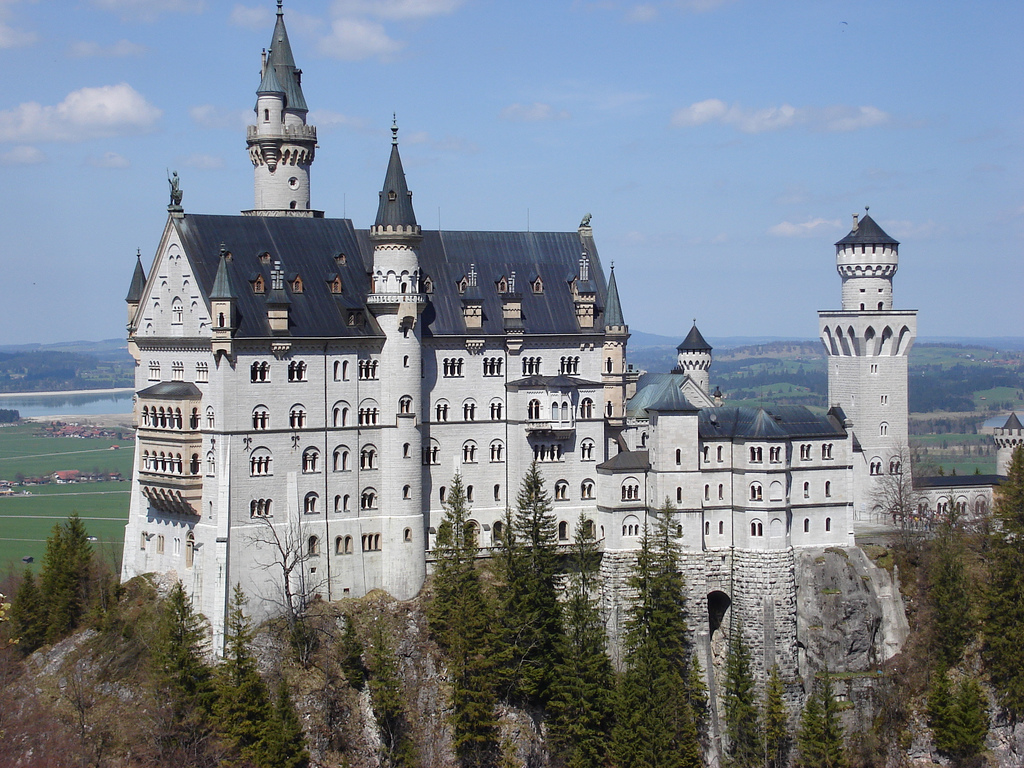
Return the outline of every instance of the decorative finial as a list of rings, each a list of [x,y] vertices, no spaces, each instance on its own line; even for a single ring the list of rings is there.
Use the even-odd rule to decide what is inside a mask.
[[[227,251],[224,243],[222,241],[220,245],[219,252],[220,258],[225,258]]]
[[[470,287],[477,287],[477,273],[475,267],[475,263],[471,263],[469,272],[468,277],[468,283]]]
[[[137,258],[141,260],[141,248],[137,248]]]
[[[283,13],[283,0],[277,0],[277,15],[282,17]]]
[[[393,113],[393,124],[391,128],[392,132],[392,142],[395,147],[398,143],[397,137],[398,133],[398,128],[397,124],[396,113]]]
[[[610,263],[610,267],[613,272],[614,270],[614,261],[611,261]]]
[[[693,325],[695,328],[696,324],[696,319],[694,316],[693,321]]]
[[[867,213],[869,210],[869,206],[867,205],[865,205],[865,212]]]

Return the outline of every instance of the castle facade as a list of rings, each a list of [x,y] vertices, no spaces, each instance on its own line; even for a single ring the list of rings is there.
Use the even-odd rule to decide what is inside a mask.
[[[830,412],[820,416],[801,406],[735,407],[710,387],[711,348],[694,324],[670,373],[643,373],[628,365],[628,333],[613,271],[605,272],[588,219],[566,232],[462,232],[422,230],[416,218],[394,128],[375,222],[366,230],[311,208],[310,177],[316,141],[280,7],[246,139],[254,169],[255,207],[236,216],[186,214],[175,197],[148,276],[139,260],[127,299],[129,348],[136,360],[136,458],[121,577],[159,571],[179,577],[220,638],[232,585],[240,583],[264,615],[280,606],[283,578],[330,601],[382,588],[401,600],[415,596],[424,584],[448,486],[457,472],[464,480],[479,546],[485,551],[500,540],[502,520],[529,465],[536,460],[552,497],[560,541],[571,542],[581,514],[599,542],[610,574],[626,568],[651,514],[669,505],[692,591],[709,615],[697,632],[712,636],[732,605],[743,609],[746,631],[760,634],[758,667],[797,671],[793,548],[853,545],[854,511],[869,500],[872,477],[895,471],[893,448],[907,438],[906,355],[915,333],[914,314],[891,309],[897,245],[866,215],[836,247],[843,288],[842,311],[821,313],[821,334],[829,353]],[[604,604],[613,625],[622,615],[621,595],[609,593]]]

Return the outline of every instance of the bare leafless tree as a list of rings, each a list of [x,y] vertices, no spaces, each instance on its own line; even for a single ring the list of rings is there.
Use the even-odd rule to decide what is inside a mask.
[[[917,531],[923,527],[926,521],[922,519],[921,512],[926,496],[914,487],[912,465],[913,455],[909,446],[903,443],[896,443],[893,448],[888,466],[883,465],[875,477],[871,496],[872,506],[891,521],[899,530],[904,544],[909,546]]]

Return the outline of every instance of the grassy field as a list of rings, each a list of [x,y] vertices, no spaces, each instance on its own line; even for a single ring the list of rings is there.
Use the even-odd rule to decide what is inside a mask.
[[[0,574],[7,574],[11,568],[21,569],[23,557],[34,557],[33,568],[38,570],[45,548],[45,541],[54,525],[63,521],[75,510],[84,521],[89,535],[98,538],[94,545],[100,556],[119,563],[128,513],[129,482],[102,482],[60,485],[50,484],[26,488],[32,495],[26,496],[0,497]],[[20,424],[0,429],[0,478],[13,480],[18,473],[32,477],[66,469],[116,471],[130,479],[134,451],[132,443],[97,439],[61,438],[39,436],[40,424]],[[123,445],[120,450],[111,450],[111,445]]]

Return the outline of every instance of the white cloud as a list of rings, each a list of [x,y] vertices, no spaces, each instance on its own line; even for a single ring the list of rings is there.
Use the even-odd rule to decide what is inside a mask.
[[[677,110],[672,114],[671,123],[674,127],[693,127],[715,122],[732,126],[743,132],[752,134],[800,126],[805,126],[812,130],[832,132],[843,132],[878,126],[887,123],[890,117],[887,113],[873,106],[854,107],[843,105],[836,105],[824,108],[797,108],[787,104],[759,109],[744,108],[738,104],[728,105],[720,99],[708,99]]]
[[[272,16],[269,6],[249,7],[237,4],[233,8],[229,18],[231,24],[258,32],[268,30]]]
[[[201,153],[194,153],[180,160],[182,165],[188,167],[201,170],[211,170],[223,168],[225,164],[221,157]]]
[[[567,119],[571,117],[570,113],[565,110],[557,110],[549,104],[538,102],[530,104],[514,103],[504,108],[499,115],[502,120],[517,122],[536,122]]]
[[[70,44],[69,53],[75,57],[101,57],[120,58],[140,55],[146,51],[145,46],[123,39],[105,47],[94,41],[80,41]]]
[[[391,20],[419,19],[450,14],[463,4],[465,0],[335,0],[332,9],[334,16],[347,17],[357,15],[374,17]]]
[[[801,223],[793,223],[788,221],[784,221],[769,228],[768,233],[775,236],[784,237],[805,237],[814,235],[818,230],[825,229],[837,229],[841,227],[840,220],[828,220],[821,218],[817,218]]]
[[[237,130],[246,126],[254,121],[253,110],[232,110],[209,104],[193,106],[189,108],[189,116],[199,126],[210,129],[224,129]]]
[[[331,32],[320,40],[318,46],[320,53],[328,57],[346,60],[359,60],[376,57],[382,59],[388,58],[403,48],[405,43],[395,40],[388,36],[383,26],[378,23],[361,19],[341,18],[331,22]]]
[[[124,156],[112,151],[108,151],[99,157],[91,157],[86,161],[88,165],[101,168],[121,169],[131,167],[131,162]]]
[[[655,5],[648,3],[644,3],[631,7],[626,14],[626,20],[638,23],[646,23],[654,20],[659,14],[658,9]]]
[[[627,21],[639,23],[645,23],[652,22],[660,16],[662,10],[673,11],[679,11],[685,13],[706,13],[732,3],[735,0],[662,0],[662,2],[645,2],[629,6],[625,15]]]
[[[124,19],[136,19],[144,21],[154,21],[163,12],[201,13],[205,6],[204,0],[93,0],[93,4],[101,9],[119,13]]]
[[[19,0],[0,0],[0,49],[5,49],[28,46],[35,42],[38,38],[35,33],[10,26],[7,22],[10,16],[10,9]]]
[[[46,161],[46,157],[44,153],[37,148],[32,146],[22,145],[13,148],[7,152],[0,154],[0,164],[5,165],[29,165],[42,163]]]
[[[35,102],[22,103],[12,110],[0,111],[0,141],[74,141],[144,132],[153,128],[163,113],[125,82],[112,86],[88,87],[71,92],[61,103],[54,106],[45,106]]]

